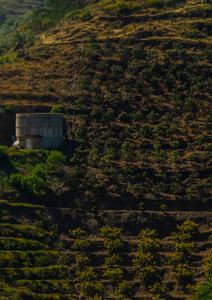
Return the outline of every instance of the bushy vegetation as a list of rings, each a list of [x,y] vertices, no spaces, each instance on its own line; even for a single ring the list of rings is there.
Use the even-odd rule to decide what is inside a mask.
[[[1,167],[7,165],[11,164],[10,163],[10,159],[9,154],[7,147],[3,146],[0,146],[0,163]]]
[[[211,299],[212,297],[212,283],[210,282],[206,283],[208,284],[204,284],[199,287],[198,288],[196,292],[195,293],[195,299],[198,300],[204,300]]]
[[[132,11],[135,10],[135,11],[140,9],[141,8],[141,4],[140,3],[132,2],[127,2],[123,0],[119,0],[114,4],[110,5],[106,5],[104,8],[104,9],[107,13],[118,14],[122,13],[124,14],[128,14]]]
[[[8,149],[7,147],[1,146],[0,149],[0,153],[1,167],[3,172],[1,176],[5,178],[4,174],[9,172],[9,178],[6,179],[7,184],[1,192],[7,192],[10,187],[18,191],[23,195],[27,195],[31,194],[39,197],[47,192],[47,190],[51,185],[52,191],[56,188],[59,183],[55,176],[55,181],[52,181],[52,175],[54,175],[54,172],[61,172],[66,160],[65,156],[62,152],[53,150],[54,151],[47,151],[39,150],[41,151],[31,150],[21,150],[13,148]]]
[[[103,273],[103,277],[105,277],[113,281],[114,282],[118,282],[122,280],[123,278],[123,271],[119,268],[109,268]]]
[[[89,241],[87,240],[80,239],[76,239],[73,245],[72,244],[72,249],[74,250],[81,251],[85,251],[89,249],[90,245]]]

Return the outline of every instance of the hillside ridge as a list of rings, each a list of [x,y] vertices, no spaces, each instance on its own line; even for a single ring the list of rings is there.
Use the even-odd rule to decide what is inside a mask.
[[[22,294],[30,299],[137,300],[188,300],[192,297],[196,300],[204,300],[197,295],[211,284],[211,253],[212,149],[211,53],[211,4],[207,1],[172,1],[152,0],[131,2],[125,1],[104,1],[93,3],[72,3],[64,0],[56,15],[53,0],[51,8],[36,16],[33,25],[29,22],[18,29],[18,36],[22,38],[15,41],[9,51],[4,49],[0,58],[0,126],[5,129],[0,134],[0,161],[0,198],[1,214],[0,229],[1,259],[0,272],[4,279],[0,286],[1,293],[8,299],[22,299]],[[64,148],[55,150],[32,150],[11,148],[11,126],[14,122],[16,113],[62,112],[64,116]],[[12,267],[15,273],[9,276]],[[29,29],[32,34],[28,40]]]

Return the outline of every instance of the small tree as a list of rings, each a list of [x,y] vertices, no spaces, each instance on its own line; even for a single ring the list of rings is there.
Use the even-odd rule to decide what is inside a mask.
[[[117,288],[116,290],[118,294],[127,295],[131,295],[132,293],[132,286],[124,280],[123,282],[119,283]]]
[[[115,254],[115,252],[112,256],[105,258],[105,264],[110,266],[119,265],[122,263],[123,259],[119,254]]]
[[[66,159],[65,155],[61,152],[54,150],[56,151],[51,151],[51,152],[46,161],[47,165],[48,168],[52,170],[56,170],[62,167],[65,163]]]
[[[107,225],[101,228],[100,229],[100,236],[104,238],[116,239],[120,237],[121,231],[121,229],[114,227],[113,229],[111,226]]]
[[[105,290],[104,285],[99,282],[84,282],[83,284],[82,282],[81,289],[82,287],[82,292],[88,296],[93,297],[98,296],[96,295],[101,295],[104,291]],[[94,299],[96,298],[91,298]]]
[[[78,239],[76,240],[75,241],[71,248],[74,250],[79,251],[85,251],[89,249],[90,245],[89,241],[87,240]]]
[[[135,258],[133,260],[133,265],[137,266],[138,265],[142,267],[144,267],[148,265],[155,265],[155,261],[152,259],[154,259],[152,255],[149,253],[146,254],[141,252],[137,252],[139,253],[135,254]]]
[[[103,277],[106,277],[110,279],[114,282],[117,282],[122,280],[123,278],[123,271],[119,268],[109,268],[103,273]]]
[[[87,232],[83,230],[79,227],[80,228],[78,228],[74,230],[69,230],[69,234],[71,238],[75,238],[79,239],[79,238],[87,236]]]
[[[189,269],[187,264],[180,264],[178,265],[177,265],[174,272],[174,276],[177,281],[179,281],[179,283],[184,284],[189,281],[191,281],[193,277],[195,272],[194,271]]]
[[[53,106],[51,109],[50,113],[61,113],[61,109],[57,106]]]
[[[121,252],[119,251],[123,250],[124,246],[122,242],[121,243],[120,239],[113,240],[107,239],[104,242],[104,246],[111,252]]]
[[[76,275],[79,280],[84,281],[91,281],[97,278],[97,274],[95,272],[93,267],[89,267],[81,271],[77,271],[75,275]]]
[[[81,254],[79,255],[77,255],[75,259],[77,265],[81,268],[90,264],[91,261],[90,260],[88,257]]]
[[[139,272],[139,279],[143,281],[144,281],[145,284],[149,286],[150,285],[156,282],[159,278],[159,276],[156,270],[151,266],[146,266],[142,268],[141,268]]]

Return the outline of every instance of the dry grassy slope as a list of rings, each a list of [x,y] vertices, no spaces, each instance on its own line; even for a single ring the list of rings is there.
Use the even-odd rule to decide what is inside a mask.
[[[1,69],[1,80],[0,82],[2,99],[14,101],[18,98],[30,100],[45,101],[45,97],[56,102],[61,98],[70,98],[71,85],[76,73],[76,65],[80,60],[82,47],[95,36],[96,42],[103,46],[107,42],[111,41],[116,49],[120,40],[128,40],[133,45],[137,43],[142,43],[146,46],[157,52],[159,61],[163,62],[163,53],[158,46],[162,43],[170,41],[183,43],[188,51],[192,56],[192,51],[197,52],[201,56],[203,48],[211,46],[211,36],[203,35],[197,38],[185,38],[181,36],[184,29],[192,32],[196,28],[201,27],[200,32],[204,31],[207,26],[211,28],[211,21],[210,17],[211,7],[209,4],[197,4],[196,1],[189,1],[176,9],[170,8],[163,10],[151,9],[142,11],[139,15],[135,13],[131,16],[122,17],[113,17],[107,16],[97,5],[90,9],[92,17],[90,21],[85,22],[78,20],[71,20],[63,23],[57,27],[40,36],[38,44],[30,48],[26,47],[17,55],[22,58],[16,58],[11,54],[11,62]],[[73,95],[79,95],[80,91],[77,84],[75,89],[71,93]],[[50,94],[47,87],[53,84],[55,92]],[[120,60],[115,54],[109,57],[113,60]],[[104,53],[102,59],[108,59]],[[202,59],[197,64],[203,64]],[[78,78],[80,83],[80,77],[78,73]],[[206,66],[209,63],[205,61]]]

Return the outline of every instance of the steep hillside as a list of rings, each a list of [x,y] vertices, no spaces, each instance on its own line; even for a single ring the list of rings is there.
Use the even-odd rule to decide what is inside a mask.
[[[212,148],[211,53],[211,4],[206,2],[148,0],[144,2],[103,1],[87,5],[84,9],[80,9],[82,2],[68,11],[69,1],[62,1],[58,15],[59,23],[53,24],[54,6],[36,18],[31,29],[38,32],[33,44],[27,45],[21,40],[14,49],[0,58],[0,95],[2,120],[9,133],[8,124],[3,119],[12,120],[15,112],[50,112],[52,107],[60,108],[66,121],[63,152],[33,151],[1,148],[0,153],[0,166],[1,198],[10,201],[1,203],[11,212],[15,202],[31,203],[32,216],[28,217],[30,225],[34,226],[41,216],[34,216],[35,209],[33,205],[38,204],[47,206],[39,208],[45,216],[44,231],[57,223],[59,244],[51,244],[48,251],[71,251],[64,265],[68,268],[69,280],[74,286],[71,297],[64,281],[64,298],[60,289],[53,297],[51,281],[59,278],[36,277],[37,282],[33,285],[31,271],[15,269],[16,277],[10,278],[5,275],[5,283],[17,287],[24,286],[35,294],[35,299],[126,299],[189,299],[191,293],[195,291],[195,284],[211,278],[211,256]],[[112,232],[102,233],[101,228],[106,225],[113,226]],[[0,134],[0,140],[9,145],[6,135]],[[88,232],[88,237],[83,231],[72,232],[79,227]],[[24,35],[25,28],[20,28],[19,33]],[[8,230],[2,230],[2,239],[5,235]],[[41,290],[50,296],[39,295]],[[184,223],[187,219],[193,222]],[[17,251],[9,248],[4,250]]]
[[[172,207],[173,202],[180,206],[181,200],[187,208],[192,201],[206,205],[211,202],[211,96],[210,92],[211,78],[211,35],[210,4],[197,4],[190,1],[168,9],[141,9],[130,14],[108,15],[105,11],[108,7],[94,6],[87,10],[85,20],[83,12],[77,13],[59,26],[49,30],[40,36],[40,42],[35,46],[23,48],[2,58],[0,93],[4,104],[58,105],[75,117],[67,115],[69,137],[75,140],[76,147],[70,164],[68,187],[72,189],[77,187],[78,196],[98,201],[100,194],[110,199],[116,198],[116,204],[121,208],[123,202],[129,203],[129,198],[134,199],[131,205],[137,207],[142,198],[147,204],[165,202]]]
[[[29,18],[32,14],[34,9],[41,7],[45,4],[43,0],[23,0],[25,1],[17,0],[3,0],[1,1],[0,12],[0,36],[2,36],[8,33],[14,25],[17,26],[21,21],[25,21],[29,19]]]

